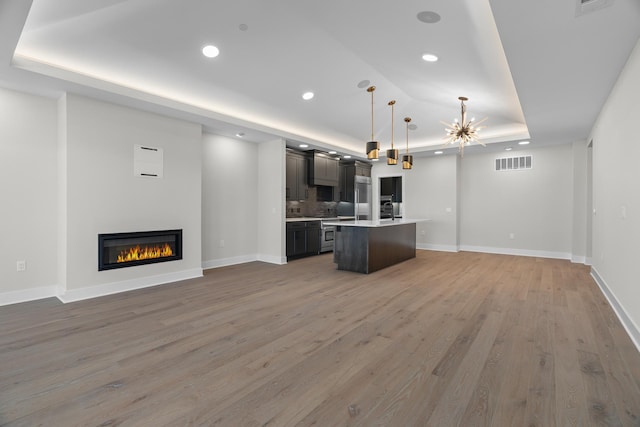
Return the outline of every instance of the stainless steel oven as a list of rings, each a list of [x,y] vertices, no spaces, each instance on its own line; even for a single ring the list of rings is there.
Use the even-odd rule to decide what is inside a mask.
[[[334,247],[334,239],[336,230],[336,226],[330,225],[325,225],[324,221],[321,222],[320,243],[320,252],[324,252],[333,251]],[[331,219],[331,221],[335,221],[337,219]]]

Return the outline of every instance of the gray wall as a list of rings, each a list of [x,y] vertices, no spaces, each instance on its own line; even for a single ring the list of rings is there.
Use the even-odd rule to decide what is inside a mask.
[[[256,219],[259,223],[258,237],[258,260],[278,264],[286,263],[285,210],[286,202],[285,198],[286,144],[285,139],[277,139],[272,141],[259,144],[258,185],[258,209],[256,213]]]
[[[465,155],[461,162],[461,173],[460,240],[462,249],[489,252],[510,253],[571,259],[572,241],[573,192],[573,156],[571,144],[537,148],[519,149],[508,152],[490,152]],[[495,158],[530,155],[534,158],[532,169],[508,171],[495,171]]]
[[[592,131],[593,149],[593,224],[592,257],[593,272],[599,283],[640,348],[640,291],[637,266],[640,252],[638,245],[640,237],[640,170],[637,163],[640,156],[640,139],[638,135],[637,123],[640,116],[640,103],[637,98],[640,93],[640,40],[631,55],[600,115]]]
[[[66,182],[63,191],[66,195],[62,202],[66,204],[66,260],[59,268],[66,270],[66,282],[59,284],[64,300],[77,299],[201,275],[201,174],[200,161],[202,149],[201,129],[199,125],[77,96],[66,95]],[[183,260],[97,272],[97,234],[106,233],[171,229],[183,229]],[[134,176],[133,169],[134,144],[162,148],[164,152],[164,177],[159,179]]]
[[[462,158],[456,154],[415,158],[413,169],[404,173],[406,216],[410,218],[427,218],[431,221],[419,225],[417,238],[418,248],[451,251],[464,250],[572,259],[575,245],[580,255],[584,259],[584,237],[574,237],[574,218],[580,220],[576,228],[584,235],[586,203],[583,194],[574,196],[576,186],[581,192],[586,185],[584,158],[576,154],[572,144],[565,145],[519,148],[509,152],[490,150],[468,153]],[[529,170],[505,171],[498,172],[494,170],[495,158],[533,155],[533,168]],[[389,175],[391,166],[381,164],[373,167],[375,176]],[[578,178],[581,184],[574,184]],[[581,163],[574,167],[574,162]]]
[[[56,101],[0,88],[0,234],[2,238],[0,245],[0,304],[53,295],[56,291],[57,279],[58,174],[57,165],[57,130]],[[23,272],[16,272],[17,260],[25,260],[27,269]]]
[[[256,143],[209,134],[203,134],[202,176],[202,245],[203,267],[208,268],[256,260],[258,252],[258,221],[256,213],[258,209],[258,179],[259,149]]]

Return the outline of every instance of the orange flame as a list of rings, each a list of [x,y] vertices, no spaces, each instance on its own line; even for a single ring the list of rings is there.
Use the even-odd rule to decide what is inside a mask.
[[[150,259],[172,256],[173,252],[169,244],[165,243],[164,245],[148,246],[142,247],[138,245],[123,251],[117,256],[117,263],[129,262],[132,261]]]

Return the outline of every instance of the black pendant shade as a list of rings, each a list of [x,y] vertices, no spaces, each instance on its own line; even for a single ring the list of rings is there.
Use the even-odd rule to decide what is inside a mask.
[[[405,169],[412,169],[413,161],[413,156],[408,154],[406,154],[402,156],[402,168]]]
[[[404,120],[406,124],[406,153],[402,158],[402,168],[406,170],[411,169],[412,169],[413,161],[413,156],[409,154],[409,146],[408,142],[409,130],[409,123],[411,122],[411,118],[409,117],[405,117]]]
[[[370,141],[366,143],[366,148],[367,158],[370,160],[378,159],[379,155],[380,143],[376,141]]]
[[[388,149],[387,151],[386,149],[387,164],[390,165],[397,165],[399,156],[399,150],[397,149]]]

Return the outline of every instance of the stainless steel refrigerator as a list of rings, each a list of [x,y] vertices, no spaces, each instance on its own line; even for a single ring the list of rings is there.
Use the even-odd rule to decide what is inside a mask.
[[[372,220],[372,182],[371,177],[359,176],[355,176],[355,190],[354,197],[355,195],[354,216],[359,220]]]

